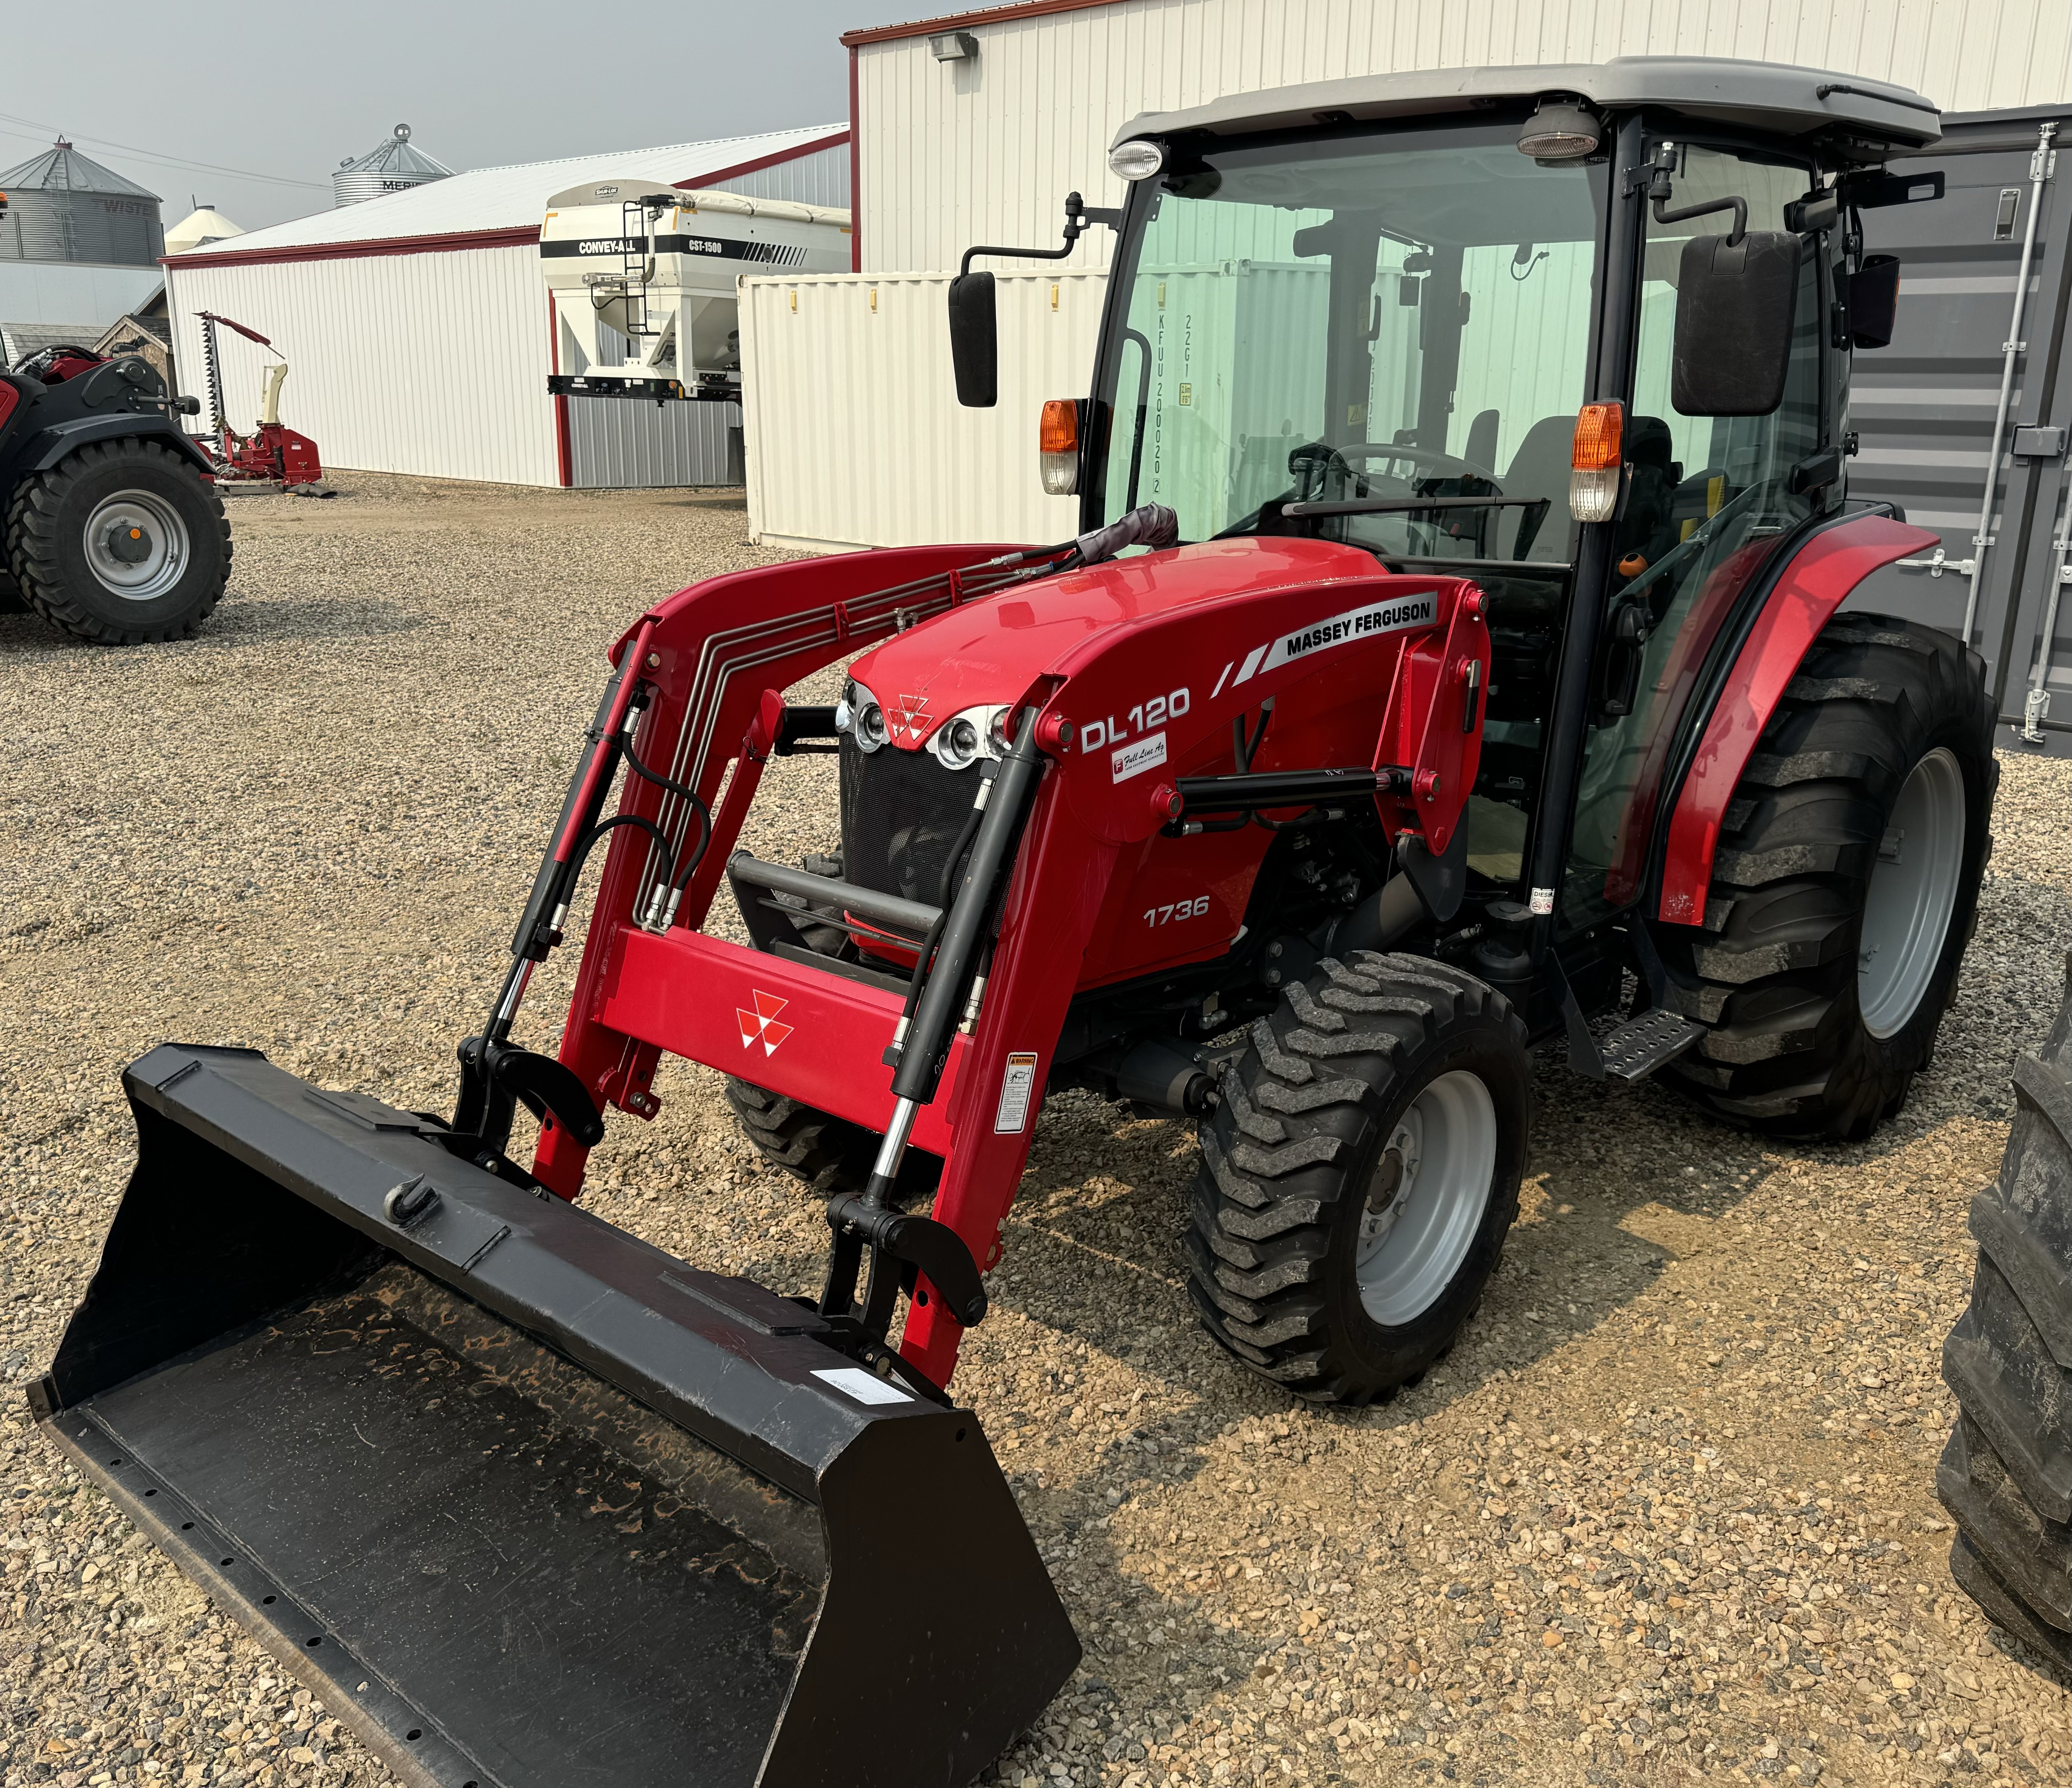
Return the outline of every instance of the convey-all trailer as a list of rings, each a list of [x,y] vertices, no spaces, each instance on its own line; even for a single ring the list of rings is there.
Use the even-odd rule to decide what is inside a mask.
[[[743,273],[846,271],[849,265],[850,214],[845,210],[710,190],[650,190],[646,183],[629,179],[594,182],[557,195],[549,201],[541,232],[541,263],[559,328],[566,329],[584,363],[580,371],[550,374],[549,388],[555,395],[649,400],[739,401],[741,370],[735,286]]]
[[[1647,60],[1400,76],[1234,98],[1125,128],[1112,159],[1129,181],[1092,393],[1044,413],[1045,478],[1083,501],[1077,540],[859,553],[717,577],[656,605],[624,634],[483,1030],[463,1041],[453,1112],[416,1113],[300,1082],[251,1051],[168,1044],[128,1071],[141,1157],[88,1294],[33,1398],[39,1420],[128,1511],[415,1780],[448,1785],[963,1783],[1041,1711],[1079,1653],[976,1418],[948,1392],[1048,1090],[1086,1087],[1201,1128],[1186,1243],[1202,1317],[1234,1358],[1304,1399],[1359,1406],[1417,1379],[1470,1320],[1515,1214],[1541,1037],[1587,1075],[1665,1074],[1708,1111],[1784,1136],[1862,1137],[1903,1101],[1951,994],[1984,861],[1994,776],[1980,661],[1944,634],[1840,607],[1864,577],[1929,537],[1845,491],[1849,356],[1891,331],[1894,269],[1861,253],[1860,210],[1908,199],[1881,165],[1934,142],[1934,108],[1906,90],[1758,64]],[[829,1254],[817,1296],[702,1272],[586,1215],[576,1200],[607,1109],[652,1118],[665,1054],[721,1069],[748,1134],[826,1198]],[[805,753],[840,781],[841,835],[795,865],[737,848],[771,756]],[[528,981],[569,929],[590,858],[603,859],[558,1054],[517,1041]],[[997,369],[988,274],[957,284],[950,335],[962,394],[987,401]],[[783,692],[838,664],[843,699],[806,706]],[[738,908],[748,944],[708,928],[717,898]]]

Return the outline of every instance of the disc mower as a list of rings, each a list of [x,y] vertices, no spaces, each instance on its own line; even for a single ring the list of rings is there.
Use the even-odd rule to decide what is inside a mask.
[[[1844,606],[1868,573],[1933,538],[1846,493],[1848,354],[1891,332],[1897,269],[1863,256],[1858,212],[1932,187],[1879,171],[1937,138],[1934,108],[1905,89],[1751,64],[1651,60],[1380,77],[1236,98],[1126,126],[1112,152],[1128,201],[1068,221],[1117,233],[1092,388],[1042,419],[1046,487],[1080,497],[1073,540],[866,552],[717,577],[656,605],[625,632],[450,1116],[307,1086],[248,1050],[166,1045],[128,1071],[141,1154],[97,1276],[34,1402],[98,1482],[414,1779],[448,1785],[964,1782],[1044,1706],[1079,1650],[976,1417],[949,1391],[1047,1095],[1078,1087],[1200,1128],[1186,1243],[1200,1315],[1235,1361],[1306,1400],[1360,1406],[1417,1379],[1460,1333],[1499,1260],[1527,1157],[1537,1042],[1590,1077],[1664,1076],[1708,1112],[1783,1136],[1860,1137],[1903,1100],[1951,997],[1984,860],[1993,775],[1980,662],[1962,640]],[[587,1216],[576,1201],[608,1110],[652,1119],[670,1055],[720,1071],[749,1137],[826,1199],[827,1268],[811,1292],[706,1272]],[[769,760],[827,758],[841,830],[795,862],[738,848]],[[558,1052],[519,1041],[528,982],[571,927],[591,860],[602,859]],[[978,249],[950,299],[960,394],[992,401],[997,324]],[[824,706],[785,693],[833,666],[843,694]]]

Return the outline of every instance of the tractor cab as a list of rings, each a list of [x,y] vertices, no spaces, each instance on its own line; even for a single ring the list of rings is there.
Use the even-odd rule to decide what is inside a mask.
[[[1137,117],[1117,133],[1110,165],[1127,182],[1091,400],[1048,407],[1049,488],[1076,490],[1088,530],[1149,502],[1174,510],[1181,541],[1289,534],[1352,544],[1396,571],[1473,578],[1489,598],[1493,646],[1480,771],[1468,808],[1467,869],[1481,900],[1523,902],[1572,936],[1634,905],[1650,886],[1661,788],[1692,746],[1699,695],[1789,542],[1845,504],[1849,351],[1890,338],[1897,263],[1861,255],[1860,208],[1939,193],[1939,183],[1887,181],[1878,165],[1937,140],[1934,108],[1907,90],[1767,64],[1634,57],[1597,65],[1368,76]],[[952,297],[952,333],[983,298],[967,289]]]

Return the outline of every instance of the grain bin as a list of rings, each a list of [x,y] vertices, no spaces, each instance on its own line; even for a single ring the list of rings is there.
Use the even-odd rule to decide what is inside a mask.
[[[47,262],[79,262],[110,265],[153,266],[165,249],[158,195],[80,154],[61,137],[52,148],[0,175],[0,190],[8,194],[8,214],[0,220],[0,259]]]
[[[391,134],[362,156],[346,158],[332,175],[335,209],[450,176],[454,171],[411,144],[411,129],[408,124],[397,124]]]

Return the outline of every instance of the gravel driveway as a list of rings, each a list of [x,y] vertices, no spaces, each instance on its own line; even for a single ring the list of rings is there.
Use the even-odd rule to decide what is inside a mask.
[[[1077,1094],[1047,1108],[984,1324],[968,1344],[958,1387],[983,1416],[1087,1646],[1083,1672],[998,1770],[1007,1782],[1615,1782],[1661,1778],[2065,1783],[2072,1710],[2065,1683],[2000,1639],[1950,1582],[1932,1466],[1952,1417],[1938,1350],[1970,1283],[1966,1204],[1998,1165],[2013,1058],[2041,1040],[2072,933],[2072,780],[2063,765],[2008,759],[1979,931],[1936,1060],[1896,1123],[1860,1147],[1778,1147],[1712,1126],[1658,1088],[1607,1090],[1545,1058],[1521,1227],[1464,1342],[1416,1391],[1364,1414],[1313,1414],[1241,1373],[1198,1331],[1186,1299],[1178,1233],[1190,1137]],[[256,1045],[293,1071],[413,1106],[447,1103],[453,1042],[478,1025],[616,632],[647,601],[697,577],[756,561],[738,501],[701,493],[529,493],[345,475],[340,501],[238,498],[232,594],[199,640],[116,653],[66,645],[31,619],[0,618],[0,709],[10,751],[0,857],[14,865],[0,946],[0,1753],[6,1783],[385,1784],[388,1772],[74,1475],[30,1426],[18,1386],[43,1366],[88,1273],[134,1153],[119,1069],[162,1038]],[[818,1210],[735,1141],[713,1075],[667,1063],[658,1122],[618,1120],[593,1163],[593,1207],[696,1262],[798,1290],[817,1280]],[[747,841],[769,855],[831,843],[832,810],[806,758],[772,766],[783,812]],[[532,1041],[549,1040],[572,965],[564,960],[531,999]]]

